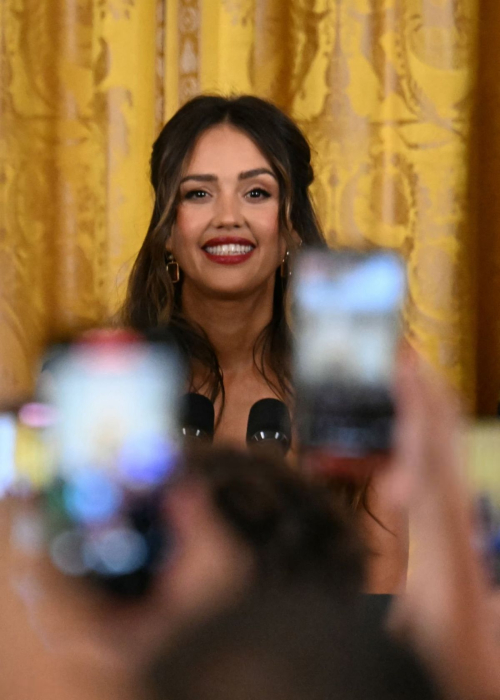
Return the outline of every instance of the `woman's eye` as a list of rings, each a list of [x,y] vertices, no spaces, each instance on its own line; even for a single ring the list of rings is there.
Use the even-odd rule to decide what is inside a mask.
[[[184,199],[202,199],[208,196],[207,192],[203,190],[193,190],[186,192],[184,196]]]
[[[256,187],[247,193],[247,196],[252,199],[255,199],[268,198],[271,196],[269,192],[261,188],[257,187]]]

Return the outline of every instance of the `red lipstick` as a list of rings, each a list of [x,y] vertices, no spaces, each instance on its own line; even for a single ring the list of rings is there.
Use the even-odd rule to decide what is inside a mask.
[[[224,265],[234,265],[242,263],[250,258],[256,246],[247,239],[240,237],[220,237],[212,238],[203,245],[202,250],[210,261]],[[246,252],[224,252],[214,253],[213,249],[218,248],[223,246],[243,246],[251,249]],[[207,248],[212,249],[212,253],[208,251]]]

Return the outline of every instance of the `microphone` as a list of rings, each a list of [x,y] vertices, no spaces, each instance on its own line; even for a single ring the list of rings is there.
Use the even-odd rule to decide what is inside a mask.
[[[201,440],[211,443],[213,441],[214,431],[215,413],[213,404],[206,396],[192,392],[186,394],[181,400],[181,431],[184,439],[190,442]]]
[[[275,449],[278,448],[283,456],[288,452],[291,444],[291,421],[289,412],[286,406],[283,402],[276,399],[269,398],[257,401],[251,408],[249,415],[247,431],[247,443],[249,447],[257,446]]]

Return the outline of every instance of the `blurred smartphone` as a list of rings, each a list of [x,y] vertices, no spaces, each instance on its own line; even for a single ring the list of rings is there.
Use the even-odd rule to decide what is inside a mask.
[[[475,545],[484,562],[492,584],[496,586],[500,586],[500,419],[484,419],[474,423],[467,428],[465,436],[466,472],[473,497],[473,502],[476,519],[476,538]]]
[[[395,357],[400,331],[400,311],[406,288],[404,263],[397,255],[386,251],[363,253],[345,250],[335,250],[302,252],[297,261],[294,276],[294,311],[295,325],[294,372],[297,391],[297,420],[300,445],[305,448],[319,448],[340,457],[359,458],[389,450],[391,446],[394,410],[391,392]]]
[[[105,586],[111,593],[133,596],[143,594],[150,585],[155,570],[164,555],[168,535],[162,512],[163,487],[177,464],[179,399],[183,388],[184,374],[177,351],[168,342],[150,341],[131,333],[113,330],[87,332],[72,343],[57,344],[48,350],[39,384],[36,402],[24,406],[19,413],[20,424],[37,432],[44,449],[43,472],[40,507],[44,517],[46,545],[53,563],[64,573],[74,576],[86,576]]]
[[[45,486],[53,476],[49,471],[45,446],[40,433],[40,419],[42,415],[46,416],[46,407],[31,403],[19,407],[13,410],[0,413],[0,499],[9,496],[27,496],[37,492]],[[26,423],[22,422],[25,417]]]
[[[163,478],[169,456],[175,449],[177,432],[178,406],[183,377],[177,354],[171,346],[162,342],[148,342],[144,339],[121,331],[93,331],[73,343],[57,345],[49,350],[38,388],[38,397],[41,406],[46,406],[54,419],[45,421],[44,434],[53,463],[52,468],[60,476],[72,478],[83,470],[98,470],[132,487],[145,486]]]
[[[0,413],[0,499],[7,495],[11,491],[16,480],[16,468],[15,455],[17,435],[17,429],[16,418],[14,414],[9,412]]]

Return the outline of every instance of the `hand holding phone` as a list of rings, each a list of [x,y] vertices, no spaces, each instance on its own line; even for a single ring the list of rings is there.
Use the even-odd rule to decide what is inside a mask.
[[[45,468],[49,476],[43,490],[47,543],[52,561],[64,573],[75,576],[87,576],[116,593],[136,595],[146,590],[168,543],[168,529],[162,521],[162,488],[177,463],[177,441],[180,392],[182,388],[183,372],[174,348],[163,342],[148,342],[143,338],[123,331],[105,330],[86,334],[74,342],[52,347],[40,383],[38,397],[41,406],[49,406],[54,416],[42,432],[49,458]]]

